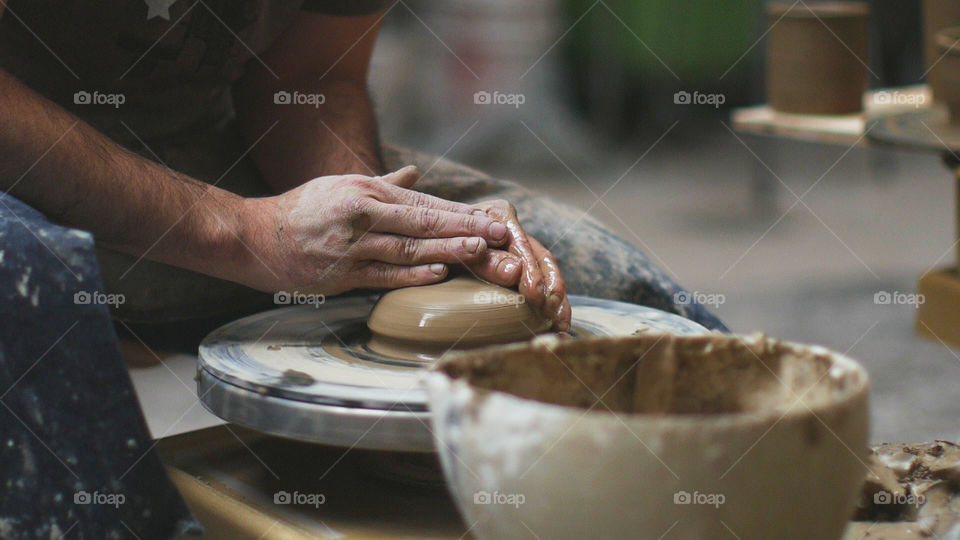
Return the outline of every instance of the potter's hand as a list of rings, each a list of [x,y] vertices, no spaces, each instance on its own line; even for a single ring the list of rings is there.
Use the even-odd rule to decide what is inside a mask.
[[[265,291],[294,290],[332,295],[356,288],[391,288],[430,284],[442,280],[448,272],[448,264],[475,264],[485,259],[488,245],[503,245],[507,240],[507,226],[492,217],[475,213],[475,207],[427,195],[409,189],[419,178],[418,169],[410,166],[381,177],[350,175],[320,177],[278,196],[245,200],[244,207],[245,245],[251,253],[241,283]]]
[[[506,225],[508,230],[508,241],[503,248],[490,250],[484,261],[474,267],[480,278],[505,286],[515,286],[519,277],[519,290],[531,305],[544,316],[554,321],[553,329],[557,331],[567,331],[570,327],[571,309],[566,294],[565,285],[553,255],[535,239],[527,234],[521,226],[513,205],[503,200],[492,200],[473,205],[479,209],[476,213],[496,218]],[[497,272],[488,261],[496,259],[505,249],[520,258],[522,268],[519,276],[513,274],[512,279],[505,279],[503,272]]]

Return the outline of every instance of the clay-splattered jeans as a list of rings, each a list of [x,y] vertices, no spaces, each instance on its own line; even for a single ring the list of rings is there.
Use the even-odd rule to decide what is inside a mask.
[[[40,213],[11,196],[0,194],[0,445],[0,538],[172,538],[199,527],[171,482],[155,452],[123,361],[102,290],[92,235],[52,224]]]

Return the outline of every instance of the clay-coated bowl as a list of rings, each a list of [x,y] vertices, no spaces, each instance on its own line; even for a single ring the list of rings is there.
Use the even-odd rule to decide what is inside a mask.
[[[722,538],[733,534],[740,538],[838,538],[850,518],[866,468],[869,381],[865,370],[850,358],[819,347],[780,342],[763,336],[738,337],[715,334],[685,337],[651,333],[637,337],[558,341],[553,338],[450,355],[425,377],[435,439],[449,487],[471,532],[481,538],[647,538]]]

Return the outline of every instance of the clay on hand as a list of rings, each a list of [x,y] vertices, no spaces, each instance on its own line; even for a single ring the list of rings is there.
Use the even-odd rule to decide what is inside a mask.
[[[484,260],[479,264],[474,266],[480,277],[504,286],[511,286],[515,283],[506,283],[501,279],[502,275],[491,271],[490,260],[496,260],[505,250],[519,258],[521,263],[521,271],[518,277],[518,288],[530,304],[544,317],[553,321],[553,330],[562,332],[570,329],[571,309],[566,294],[565,285],[555,258],[542,244],[526,233],[520,223],[514,206],[505,200],[493,200],[475,203],[476,214],[483,214],[501,221],[508,229],[506,245],[501,248],[489,250]]]
[[[242,274],[236,281],[257,289],[271,291],[286,290],[333,295],[355,288],[394,288],[437,283],[446,277],[449,264],[477,264],[487,259],[488,246],[504,245],[509,237],[507,227],[492,217],[476,214],[473,206],[435,197],[410,189],[420,176],[417,169],[411,166],[383,176],[339,175],[320,177],[283,194],[272,197],[246,199],[242,221],[245,225],[242,256],[250,258],[235,265]]]

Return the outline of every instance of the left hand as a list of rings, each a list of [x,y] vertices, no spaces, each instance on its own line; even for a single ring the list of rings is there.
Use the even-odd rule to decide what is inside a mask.
[[[513,286],[519,282],[519,291],[537,312],[546,318],[553,321],[553,331],[566,331],[570,329],[571,309],[566,293],[565,285],[554,257],[542,244],[526,233],[520,224],[515,208],[509,202],[502,200],[492,200],[473,204],[477,209],[474,213],[483,213],[500,221],[508,228],[507,242],[504,246],[489,249],[485,260],[475,265],[471,265],[479,277],[503,286]],[[504,271],[502,261],[513,260],[503,252],[507,251],[520,259],[520,273]]]

